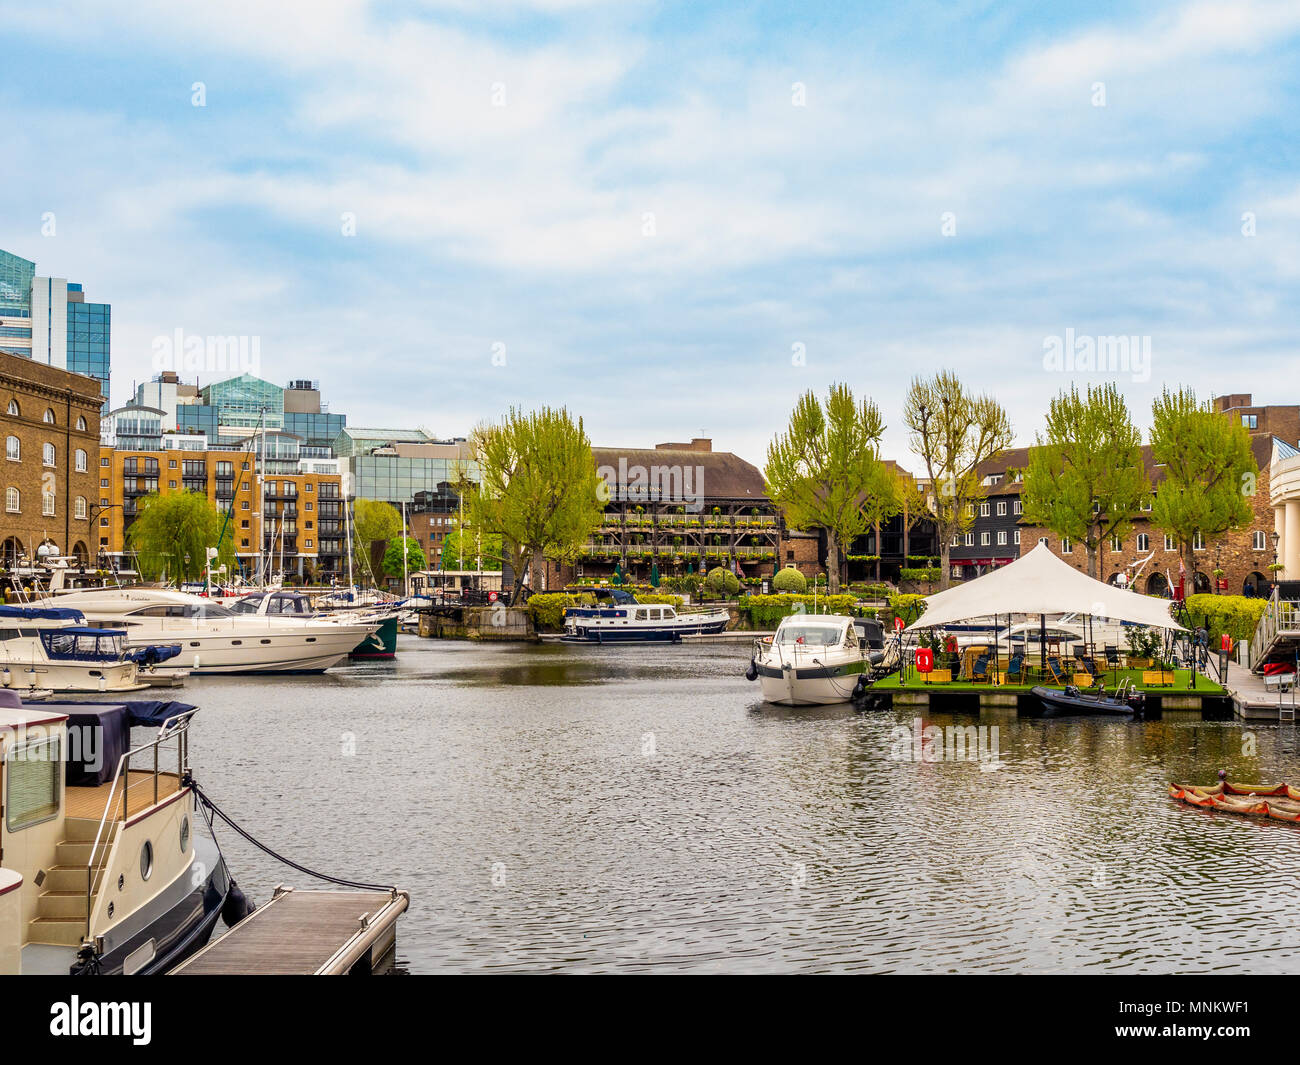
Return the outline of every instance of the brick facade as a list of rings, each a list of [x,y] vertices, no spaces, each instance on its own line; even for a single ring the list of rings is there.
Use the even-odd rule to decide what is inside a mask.
[[[98,380],[0,351],[0,420],[6,445],[1,486],[4,498],[0,506],[0,560],[9,565],[21,558],[34,560],[42,543],[55,554],[93,561],[94,553],[90,516],[98,498],[97,471],[100,411],[103,398]]]

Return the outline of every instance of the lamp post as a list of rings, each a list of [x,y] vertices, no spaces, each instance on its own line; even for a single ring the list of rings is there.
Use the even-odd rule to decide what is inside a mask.
[[[1214,576],[1215,578],[1215,595],[1220,594],[1220,587],[1223,573],[1221,564],[1222,542],[1216,543]]]
[[[105,510],[123,507],[123,504],[111,503],[98,503],[91,507],[89,513],[89,525],[96,540],[101,539],[95,531],[98,527],[96,520]],[[97,544],[96,561],[102,556],[106,558],[108,554],[102,544]]]

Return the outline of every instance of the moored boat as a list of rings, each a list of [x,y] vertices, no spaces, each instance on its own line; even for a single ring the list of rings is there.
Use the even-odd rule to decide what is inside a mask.
[[[233,925],[251,908],[233,882],[218,846],[199,832],[189,762],[188,729],[196,708],[179,703],[45,703],[27,708],[13,692],[0,692],[0,771],[6,803],[4,851],[0,857],[0,973],[49,974],[144,974],[165,972],[206,943],[219,916]],[[152,739],[131,749],[131,727],[158,729]]]
[[[630,642],[677,641],[687,635],[717,634],[724,631],[730,622],[730,614],[726,610],[678,614],[673,605],[640,603],[630,593],[615,589],[608,592],[612,604],[592,607],[569,607],[564,612],[565,640],[581,642]]]
[[[1198,808],[1296,823],[1300,823],[1300,790],[1284,783],[1276,785],[1256,784],[1233,784],[1224,779],[1217,785],[1206,787],[1191,785],[1170,784],[1169,793],[1172,798]]]
[[[783,705],[825,705],[852,701],[859,689],[859,679],[885,665],[886,650],[872,647],[869,635],[860,633],[853,618],[837,615],[794,614],[783,619],[771,640],[756,640],[747,677],[759,680],[765,701]]]
[[[1031,688],[1031,694],[1037,697],[1045,714],[1054,716],[1089,715],[1132,717],[1142,715],[1145,708],[1145,695],[1130,684],[1122,681],[1116,692],[1108,695],[1103,687],[1093,691],[1084,691],[1072,685],[1065,686],[1064,690],[1038,686]]]
[[[125,632],[120,628],[87,627],[84,615],[75,609],[22,606],[0,606],[0,687],[19,690],[45,689],[61,692],[134,692],[147,686],[140,678],[140,671],[179,654],[180,646],[148,644],[130,652],[125,646]]]

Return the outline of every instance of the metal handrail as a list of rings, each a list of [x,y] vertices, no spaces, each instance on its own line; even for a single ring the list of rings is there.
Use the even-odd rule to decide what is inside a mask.
[[[1249,651],[1248,669],[1253,669],[1265,652],[1265,649],[1270,647],[1276,635],[1280,600],[1279,588],[1274,586],[1267,605],[1257,624]]]
[[[153,786],[154,784],[154,806],[159,800],[159,749],[161,744],[173,738],[177,738],[177,769],[178,781],[183,778],[188,762],[187,732],[191,719],[199,708],[193,708],[165,720],[153,740],[131,749],[120,756],[103,814],[96,834],[87,866],[87,893],[86,938],[90,939],[94,882],[103,866],[108,848],[106,839],[104,853],[99,850],[105,828],[115,810],[118,781],[124,781],[121,796],[124,822],[129,813],[130,763],[131,756],[153,748],[154,754]],[[116,823],[116,816],[111,819]]]

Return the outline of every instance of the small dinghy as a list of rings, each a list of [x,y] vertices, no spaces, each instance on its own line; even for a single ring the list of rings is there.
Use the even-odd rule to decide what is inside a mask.
[[[1275,786],[1259,784],[1235,784],[1225,781],[1222,771],[1220,783],[1211,787],[1171,784],[1168,791],[1171,797],[1188,805],[1242,815],[1260,817],[1300,824],[1300,790],[1283,783]]]
[[[1103,686],[1094,692],[1085,692],[1072,685],[1060,690],[1039,686],[1032,688],[1030,693],[1038,698],[1045,714],[1054,716],[1077,715],[1089,715],[1139,717],[1144,713],[1145,695],[1125,680],[1112,695],[1108,695]]]

